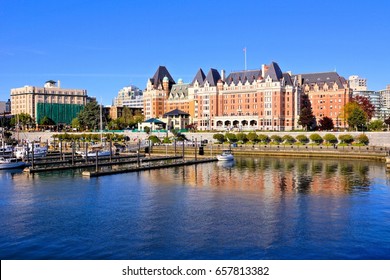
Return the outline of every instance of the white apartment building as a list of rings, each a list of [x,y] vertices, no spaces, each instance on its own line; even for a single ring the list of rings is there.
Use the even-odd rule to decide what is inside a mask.
[[[118,107],[126,106],[126,107],[143,109],[143,94],[141,90],[137,87],[133,85],[130,85],[119,90],[117,97],[114,98],[114,106],[120,106]]]
[[[363,78],[360,77],[356,75],[353,75],[349,77],[349,86],[352,91],[367,91],[367,79]]]
[[[390,85],[388,85],[387,84],[386,89],[380,90],[379,91],[381,106],[381,116],[385,119],[389,117],[390,117]]]

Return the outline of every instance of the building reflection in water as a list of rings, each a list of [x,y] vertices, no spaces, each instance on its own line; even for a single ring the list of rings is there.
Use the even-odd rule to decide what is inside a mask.
[[[344,195],[356,191],[367,191],[376,172],[381,173],[380,177],[384,176],[385,169],[382,163],[376,162],[371,162],[340,160],[314,159],[272,158],[237,157],[235,162],[217,162],[195,166],[177,167],[178,168],[156,170],[151,173],[145,173],[149,180],[162,184],[177,183],[179,177],[183,185],[200,188],[206,187],[224,190],[236,190],[261,193],[268,195],[303,193],[311,193],[325,195]]]

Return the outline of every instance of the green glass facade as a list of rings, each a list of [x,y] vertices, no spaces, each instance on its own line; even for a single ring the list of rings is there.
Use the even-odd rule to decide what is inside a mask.
[[[84,107],[84,105],[74,104],[67,104],[47,103],[37,103],[36,110],[36,120],[38,125],[42,119],[46,116],[53,120],[57,124],[71,124],[71,122]]]

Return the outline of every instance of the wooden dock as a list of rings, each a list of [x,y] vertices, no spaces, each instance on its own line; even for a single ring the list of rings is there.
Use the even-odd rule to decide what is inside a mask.
[[[131,156],[127,157],[119,157],[112,161],[108,158],[99,158],[96,164],[96,159],[86,162],[85,159],[80,159],[72,163],[68,160],[43,162],[38,163],[34,163],[34,166],[31,166],[24,169],[24,171],[30,173],[30,174],[34,173],[47,172],[60,171],[76,169],[99,168],[109,166],[117,166],[133,164],[137,165],[141,165],[142,163],[163,161],[174,160],[180,160],[183,158],[180,156],[165,156],[146,158],[143,154],[138,157]]]
[[[112,170],[92,172],[90,171],[85,171],[81,174],[85,177],[95,177],[125,173],[136,172],[150,170],[158,169],[175,167],[191,165],[206,163],[216,161],[218,160],[215,158],[201,158],[203,159],[191,160],[182,160],[179,162],[163,163],[151,165],[147,165],[145,164],[141,166],[136,166],[128,168]]]

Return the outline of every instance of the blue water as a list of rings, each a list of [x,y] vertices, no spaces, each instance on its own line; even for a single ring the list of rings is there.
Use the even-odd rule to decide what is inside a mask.
[[[88,179],[82,178],[79,172],[45,173],[32,176],[18,172],[0,171],[0,259],[279,259],[390,259],[390,178],[383,163],[310,159],[238,158],[233,166],[214,163]]]

